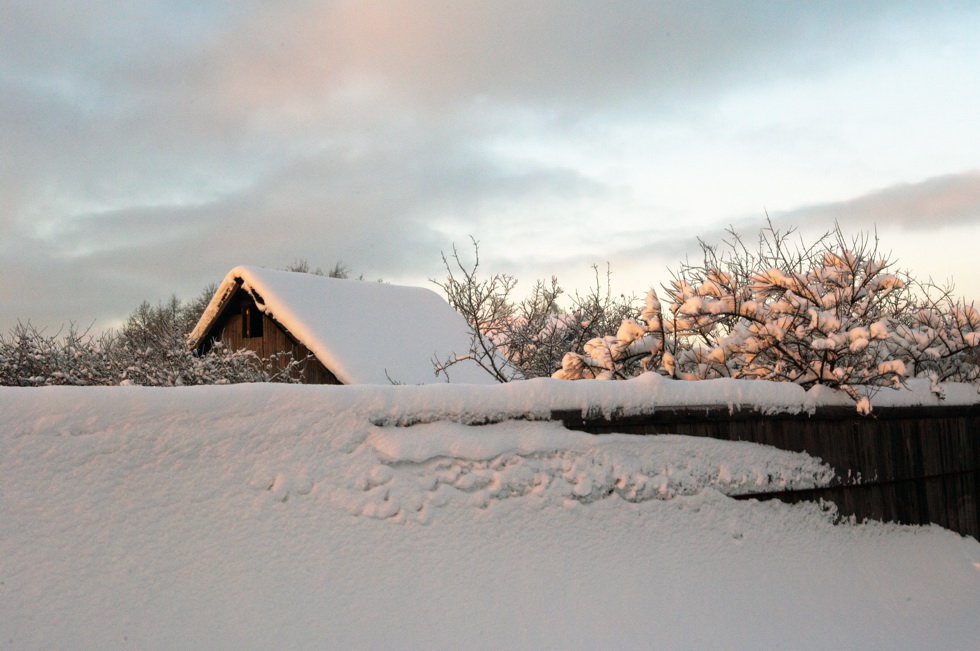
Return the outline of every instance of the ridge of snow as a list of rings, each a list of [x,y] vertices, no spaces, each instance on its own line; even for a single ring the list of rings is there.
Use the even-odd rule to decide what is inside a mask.
[[[19,409],[32,410],[53,395],[61,402],[98,403],[110,409],[120,395],[132,395],[161,404],[185,404],[190,409],[205,409],[213,400],[242,402],[260,410],[275,410],[278,401],[297,402],[340,413],[358,413],[377,425],[406,425],[444,420],[476,424],[514,419],[547,420],[556,411],[578,412],[583,416],[631,416],[682,407],[726,407],[732,410],[752,410],[764,414],[788,414],[811,413],[820,406],[854,406],[854,401],[842,392],[818,385],[807,391],[792,383],[725,379],[694,381],[673,380],[651,372],[626,381],[570,381],[542,378],[482,386],[459,384],[399,385],[320,385],[250,384],[170,388],[136,387],[46,387],[34,388],[0,387],[0,397],[14,413]],[[961,406],[980,404],[980,396],[975,385],[952,383],[938,385],[944,398],[931,391],[929,380],[910,380],[906,389],[881,388],[870,398],[874,407]]]
[[[541,499],[560,504],[572,501],[587,503],[616,496],[630,502],[671,499],[683,495],[694,495],[710,487],[728,496],[826,486],[835,476],[831,467],[805,454],[778,450],[773,447],[675,435],[641,436],[621,434],[594,435],[566,430],[560,423],[505,422],[477,427],[441,422],[405,427],[372,428],[364,442],[376,455],[372,467],[350,481],[353,488],[344,504],[352,514],[384,519],[429,521],[433,511],[453,499],[462,499],[471,505],[486,509],[491,502],[510,499]]]

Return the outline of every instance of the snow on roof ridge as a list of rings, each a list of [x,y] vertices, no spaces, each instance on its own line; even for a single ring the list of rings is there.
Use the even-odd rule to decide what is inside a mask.
[[[227,274],[189,338],[190,345],[197,345],[217,316],[226,300],[239,284],[255,298],[259,309],[273,318],[312,353],[345,384],[433,383],[446,380],[436,377],[432,359],[445,359],[453,353],[463,356],[469,351],[470,339],[466,321],[437,293],[427,288],[366,281],[333,278],[312,274],[268,269],[250,266],[236,266]],[[485,384],[493,382],[493,378],[475,364],[462,363],[454,367],[450,377],[454,382]]]

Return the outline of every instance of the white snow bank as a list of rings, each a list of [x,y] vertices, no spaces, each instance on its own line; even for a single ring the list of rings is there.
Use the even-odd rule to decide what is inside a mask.
[[[394,463],[409,461],[417,463],[427,461],[436,457],[456,457],[472,461],[483,461],[506,453],[527,455],[539,452],[552,452],[558,450],[579,450],[596,444],[596,437],[581,432],[569,431],[558,423],[509,423],[488,425],[484,427],[461,427],[457,424],[448,422],[438,422],[407,428],[376,428],[367,438],[368,444],[376,450],[384,460]]]
[[[833,522],[833,511],[810,505],[732,500],[724,495],[771,485],[814,485],[826,480],[826,468],[813,458],[754,445],[677,437],[593,436],[564,430],[552,423],[507,422],[481,427],[442,422],[402,428],[371,424],[443,410],[459,414],[506,413],[520,394],[505,386],[477,395],[471,387],[314,387],[242,385],[178,389],[112,388],[0,389],[0,649],[355,648],[973,648],[980,636],[980,543],[938,528]],[[570,382],[524,383],[549,404],[568,407],[583,396],[558,395]]]
[[[432,508],[442,506],[452,499],[465,499],[468,503],[485,509],[492,501],[533,496],[559,505],[574,500],[585,503],[613,496],[633,502],[695,494],[709,487],[731,495],[827,485],[834,475],[832,468],[804,454],[784,451],[765,446],[672,435],[649,437],[614,434],[599,437],[566,429],[555,423],[508,422],[478,427],[443,422],[404,428],[373,428],[365,443],[378,454],[373,467],[351,483],[359,491],[347,505],[351,513],[383,518],[429,520]]]

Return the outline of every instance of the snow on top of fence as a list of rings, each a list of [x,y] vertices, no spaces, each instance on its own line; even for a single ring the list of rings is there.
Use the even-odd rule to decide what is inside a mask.
[[[408,424],[446,420],[468,423],[486,423],[518,418],[550,419],[555,411],[579,412],[584,416],[626,416],[648,414],[671,408],[726,407],[732,410],[754,410],[762,414],[812,413],[817,407],[834,406],[854,408],[854,401],[842,392],[820,386],[807,391],[792,383],[724,379],[696,381],[672,380],[651,372],[627,381],[586,381],[572,382],[543,378],[487,386],[455,384],[398,386],[358,385],[353,386],[245,384],[226,386],[161,389],[134,387],[64,387],[53,389],[0,388],[5,410],[12,414],[22,410],[15,404],[23,400],[25,414],[31,410],[30,402],[90,400],[94,391],[110,408],[117,391],[143,391],[162,404],[172,401],[193,408],[195,404],[235,403],[249,406],[249,410],[258,413],[286,403],[308,411],[357,414],[379,424]],[[944,398],[930,391],[929,380],[908,380],[906,389],[879,388],[871,399],[873,407],[963,406],[980,403],[976,385],[951,383],[940,385]]]

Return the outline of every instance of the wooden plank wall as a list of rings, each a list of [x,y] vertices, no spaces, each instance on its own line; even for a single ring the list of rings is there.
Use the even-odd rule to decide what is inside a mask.
[[[839,477],[828,488],[746,496],[741,498],[778,499],[790,502],[822,499],[834,502],[843,516],[911,524],[934,523],[980,540],[980,405],[962,407],[877,408],[870,417],[859,416],[852,408],[820,408],[811,415],[763,415],[751,409],[730,410],[726,407],[660,409],[649,415],[607,418],[598,413],[584,417],[578,412],[554,412],[553,417],[568,427],[598,434],[613,432],[641,434],[673,433],[735,441],[748,441],[810,454],[832,465]]]
[[[242,336],[241,317],[241,308],[236,311],[230,311],[220,329],[219,337],[231,350],[248,349],[254,351],[263,359],[282,352],[290,352],[294,360],[305,360],[302,372],[303,382],[310,384],[340,384],[339,380],[314,357],[306,347],[299,343],[292,337],[275,321],[267,315],[263,314],[262,336],[246,338]],[[280,366],[284,366],[286,360]]]

